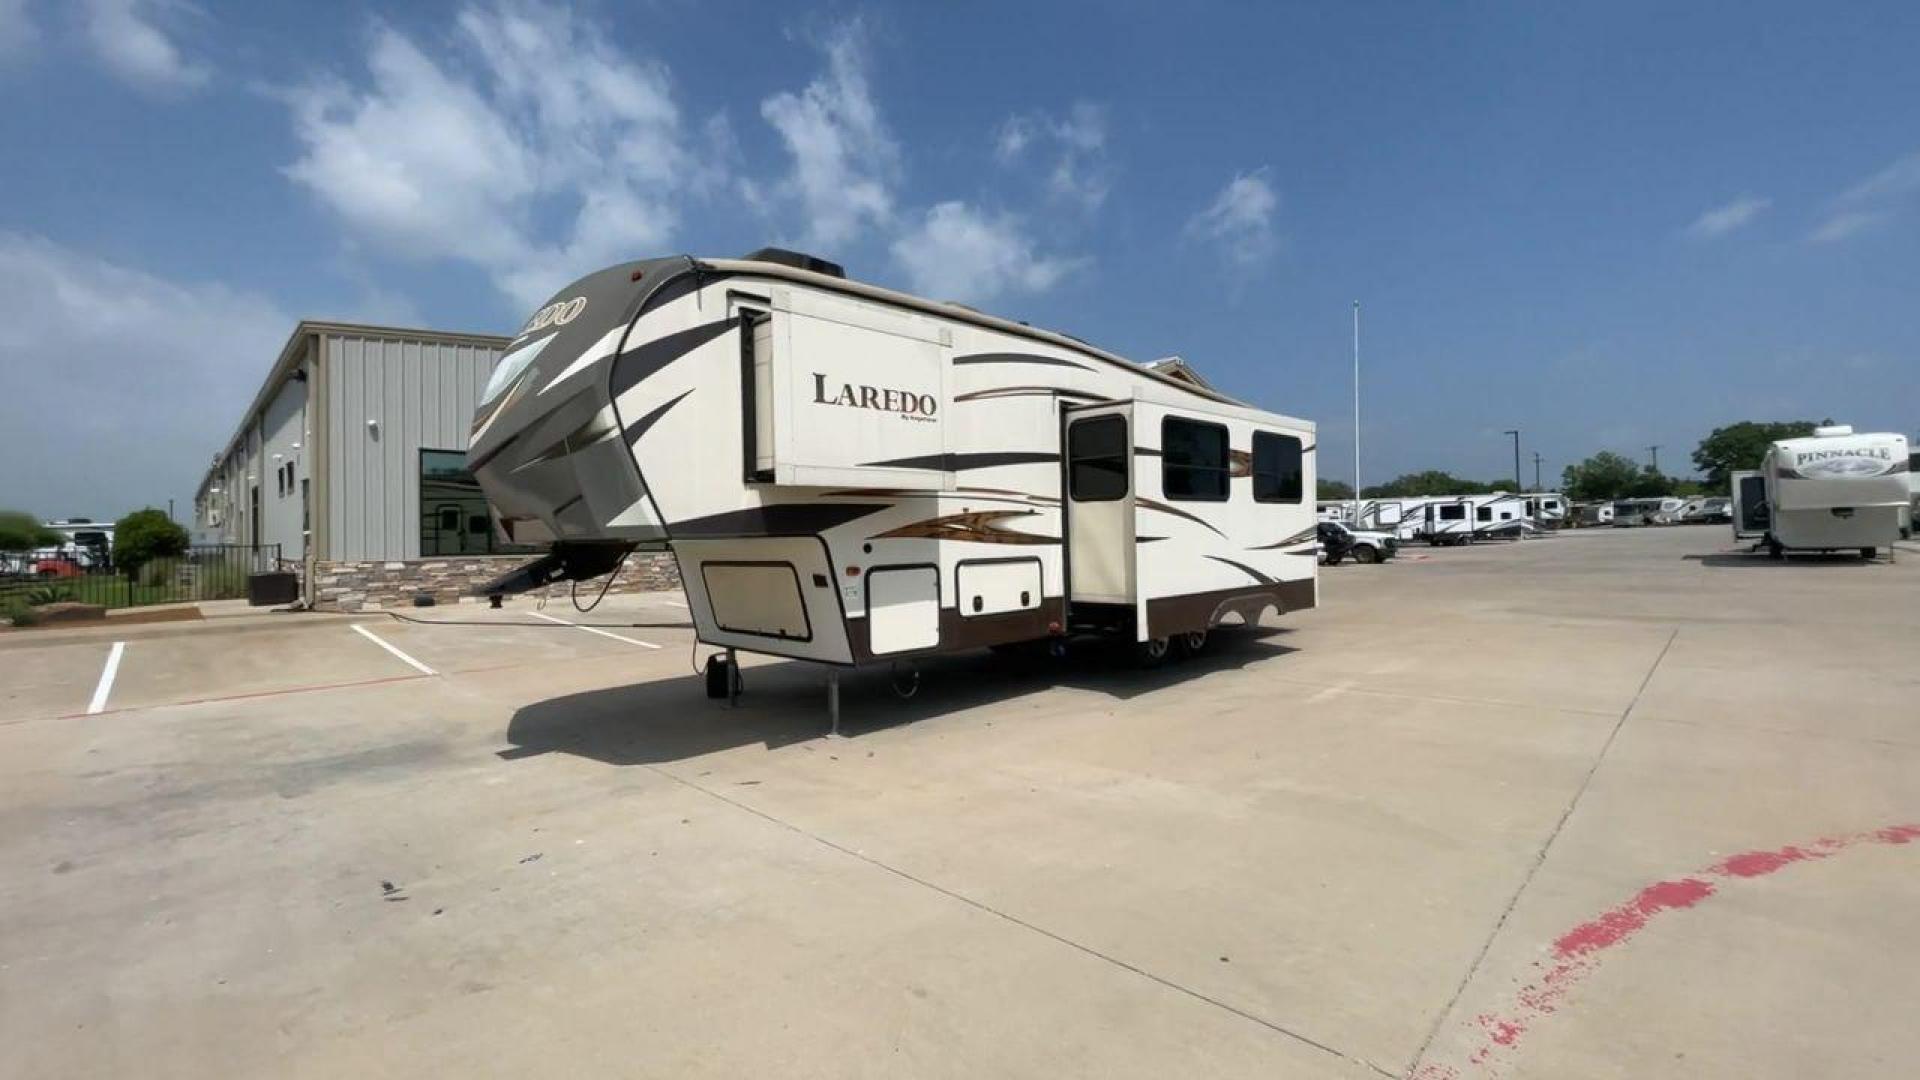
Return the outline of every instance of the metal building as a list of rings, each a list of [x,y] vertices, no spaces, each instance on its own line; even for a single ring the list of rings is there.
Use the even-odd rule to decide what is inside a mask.
[[[229,441],[219,450],[195,497],[196,524],[203,539],[214,542],[279,545],[282,559],[304,565],[309,601],[316,600],[315,582],[347,585],[342,594],[365,596],[369,577],[402,580],[425,559],[444,571],[446,558],[503,554],[480,491],[464,467],[469,428],[481,393],[508,337],[304,321],[296,327]]]

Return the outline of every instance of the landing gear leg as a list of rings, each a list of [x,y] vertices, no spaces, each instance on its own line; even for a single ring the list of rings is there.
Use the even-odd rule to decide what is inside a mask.
[[[838,738],[840,722],[840,673],[838,667],[830,667],[827,676],[828,704],[830,719],[830,737]]]
[[[725,662],[728,673],[728,703],[730,708],[737,708],[737,702],[743,687],[736,655],[734,649],[728,648],[725,652]]]

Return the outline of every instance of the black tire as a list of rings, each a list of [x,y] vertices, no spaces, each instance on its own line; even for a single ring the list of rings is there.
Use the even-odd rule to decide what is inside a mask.
[[[1766,543],[1768,551],[1770,557],[1777,560],[1784,559],[1785,549],[1778,541],[1768,537]]]
[[[1374,564],[1380,561],[1379,554],[1375,548],[1370,545],[1358,545],[1351,550],[1356,563],[1367,564]]]
[[[1174,642],[1177,653],[1183,658],[1188,658],[1196,656],[1204,652],[1208,644],[1210,636],[1208,630],[1199,630],[1185,633],[1177,636]]]
[[[1876,549],[1872,547],[1864,547],[1860,549],[1860,554],[1863,559],[1871,561],[1876,556]]]
[[[1171,640],[1165,636],[1132,643],[1131,656],[1134,666],[1145,669],[1155,668],[1165,663],[1172,654],[1173,649]]]
[[[1329,552],[1326,557],[1325,565],[1334,566],[1338,566],[1344,557],[1344,553],[1339,553]]]

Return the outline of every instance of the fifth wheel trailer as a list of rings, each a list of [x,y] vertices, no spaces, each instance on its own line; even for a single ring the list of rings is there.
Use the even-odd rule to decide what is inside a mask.
[[[1751,535],[1754,526],[1764,523],[1760,541],[1776,558],[1788,551],[1856,551],[1870,559],[1879,548],[1891,548],[1897,539],[1911,500],[1909,447],[1905,436],[1891,433],[1857,434],[1847,424],[1815,428],[1813,436],[1775,441],[1770,445],[1757,472],[1764,513],[1753,504],[1753,476],[1734,474],[1735,536]]]
[[[636,546],[669,547],[678,563],[699,639],[714,646],[847,666],[1098,631],[1133,642],[1146,661],[1200,647],[1214,625],[1316,606],[1314,427],[1136,365],[1067,335],[848,280],[835,264],[769,248],[742,259],[661,258],[623,264],[586,276],[558,293],[508,346],[475,417],[470,466],[514,542],[551,543],[549,555],[494,584],[499,592],[604,573]]]

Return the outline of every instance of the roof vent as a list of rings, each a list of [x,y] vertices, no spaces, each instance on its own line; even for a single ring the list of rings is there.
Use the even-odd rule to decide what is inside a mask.
[[[836,263],[807,254],[774,247],[764,247],[744,256],[745,260],[778,264],[842,279],[846,277],[843,267]]]
[[[1841,424],[1839,425],[1817,426],[1812,434],[1816,437],[1827,437],[1848,436],[1854,433],[1853,426]]]

